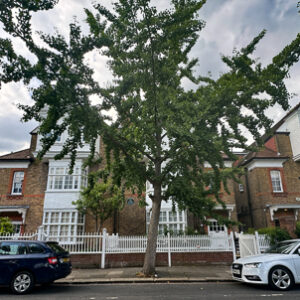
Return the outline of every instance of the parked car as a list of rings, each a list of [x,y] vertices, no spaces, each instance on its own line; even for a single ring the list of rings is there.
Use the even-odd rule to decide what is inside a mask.
[[[35,284],[48,284],[60,278],[63,278],[70,274],[72,269],[69,253],[61,247],[55,242],[27,241],[13,240],[11,241],[0,241],[0,285],[5,285],[10,286],[11,291],[17,294],[23,294],[29,292]]]
[[[278,243],[276,246],[270,248],[271,250],[267,253],[260,255],[249,256],[235,260],[232,265],[232,275],[235,280],[255,284],[269,284],[270,287],[277,290],[285,291],[291,289],[295,283],[300,283],[300,243],[299,239],[291,242],[290,241]]]

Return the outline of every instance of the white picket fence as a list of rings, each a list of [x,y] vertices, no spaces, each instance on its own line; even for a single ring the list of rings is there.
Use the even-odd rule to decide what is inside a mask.
[[[81,235],[71,236],[53,236],[44,234],[42,226],[37,232],[29,234],[0,236],[0,240],[27,240],[31,239],[33,240],[56,241],[68,251],[72,254],[102,254],[102,260],[105,260],[105,254],[136,253],[143,253],[146,251],[147,241],[147,236],[130,236],[108,235],[104,229],[101,234],[97,233],[85,233]],[[233,234],[229,235],[225,234],[221,236],[201,235],[189,236],[185,235],[179,236],[170,236],[170,234],[163,236],[158,236],[157,243],[157,253],[168,253],[169,261],[169,265],[171,265],[171,252],[221,252],[225,251],[232,252],[235,259],[235,248]],[[102,263],[104,266],[104,261]]]
[[[215,237],[207,235],[202,235],[189,236],[185,235],[179,236],[173,236],[167,235],[165,236],[158,236],[157,243],[157,253],[163,253],[168,252],[170,247],[171,252],[208,252],[229,251],[233,251],[232,244],[232,239],[231,235],[225,235],[221,237]],[[106,252],[109,253],[144,253],[146,249],[147,241],[147,236],[125,236],[111,235],[107,237]]]
[[[33,232],[35,233],[18,234],[8,234],[0,235],[0,241],[7,240],[37,240],[38,238],[38,232]]]
[[[42,226],[37,232],[18,235],[4,235],[0,236],[0,240],[35,240],[56,241],[68,251],[72,254],[104,254],[103,257],[107,254],[134,253],[145,253],[147,242],[147,236],[130,236],[108,235],[105,229],[101,234],[97,233],[85,233],[81,235],[71,236],[53,236],[44,234]],[[186,252],[213,252],[228,251],[233,253],[234,260],[236,257],[236,253],[233,235],[232,232],[229,236],[225,234],[220,236],[206,235],[199,235],[189,236],[185,235],[177,236],[158,236],[157,243],[157,253],[168,253],[170,261],[171,253]],[[270,245],[269,240],[266,235],[259,235],[257,232],[253,235],[245,234],[241,233],[237,235],[239,239],[239,253],[241,257],[263,253]]]

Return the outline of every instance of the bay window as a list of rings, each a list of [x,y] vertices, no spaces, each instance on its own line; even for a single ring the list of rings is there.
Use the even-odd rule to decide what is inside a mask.
[[[169,231],[175,234],[183,234],[186,228],[186,212],[177,210],[173,212],[172,209],[173,208],[167,209],[168,208],[161,210],[159,220],[158,230],[158,234],[164,234],[168,231]],[[146,219],[147,223],[147,232],[150,224],[151,212],[147,211]]]
[[[59,210],[49,210],[44,212],[43,222],[45,233],[49,236],[51,240],[58,240],[63,243],[71,243],[79,241],[78,235],[82,235],[84,231],[84,215],[80,213],[76,210],[65,211]]]
[[[81,168],[77,167],[75,167],[73,173],[69,175],[69,169],[68,165],[63,167],[50,167],[49,169],[48,182],[48,190],[79,190],[87,185],[87,171],[85,170],[81,170]]]

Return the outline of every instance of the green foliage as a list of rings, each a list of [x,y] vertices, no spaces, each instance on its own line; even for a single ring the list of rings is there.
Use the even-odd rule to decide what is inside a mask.
[[[7,217],[0,217],[0,235],[3,235],[10,234],[14,233],[14,229],[12,224],[9,218]]]
[[[262,66],[254,56],[254,50],[265,34],[264,30],[246,46],[229,57],[221,57],[229,70],[215,79],[208,77],[195,77],[193,70],[199,60],[189,55],[205,23],[199,19],[198,12],[206,1],[192,0],[171,0],[168,9],[160,11],[152,5],[150,0],[122,0],[114,2],[112,11],[95,2],[93,10],[85,10],[90,31],[85,36],[76,22],[69,25],[69,39],[59,34],[52,36],[40,33],[40,37],[47,47],[34,44],[30,20],[33,11],[50,8],[56,1],[45,0],[37,3],[48,4],[31,8],[19,5],[17,1],[7,1],[11,6],[1,5],[0,18],[6,32],[21,39],[36,59],[31,61],[15,53],[11,40],[0,39],[0,82],[21,81],[27,84],[36,79],[41,84],[32,89],[33,106],[19,106],[25,111],[23,120],[37,119],[40,123],[43,146],[40,156],[46,153],[59,134],[67,130],[70,137],[65,143],[62,152],[55,157],[59,159],[70,153],[73,164],[77,148],[83,141],[90,143],[93,157],[97,136],[101,136],[106,146],[107,161],[113,184],[123,185],[142,195],[147,180],[154,186],[154,192],[150,197],[158,209],[151,214],[157,224],[161,201],[169,199],[177,203],[180,210],[186,209],[201,217],[211,214],[215,205],[213,199],[224,205],[219,195],[221,184],[227,192],[227,179],[235,179],[241,172],[235,168],[225,168],[223,156],[227,155],[232,160],[237,159],[231,152],[233,147],[247,149],[243,128],[247,128],[258,143],[261,129],[269,129],[272,123],[265,114],[266,110],[277,103],[287,110],[290,97],[283,80],[288,76],[289,68],[300,59],[300,35],[280,52],[268,66]],[[108,60],[108,65],[114,77],[110,86],[103,87],[93,78],[93,69],[85,63],[84,56],[93,50],[99,50]],[[198,86],[195,90],[185,90],[182,84],[185,78]],[[150,220],[151,241],[156,240],[157,225]],[[98,105],[91,105],[90,96],[98,96],[101,100]],[[213,172],[205,173],[203,169],[204,161],[210,164]],[[20,18],[10,18],[13,8],[17,8]],[[116,111],[116,118],[112,121],[107,115],[107,111]],[[47,107],[47,116],[41,119],[40,111]],[[28,0],[20,3],[35,3]]]
[[[123,208],[124,202],[124,198],[123,191],[115,185],[114,185],[110,179],[106,182],[100,182],[99,179],[98,173],[89,173],[89,182],[88,187],[82,190],[80,199],[74,202],[73,203],[81,213],[86,214],[90,214],[94,218],[95,222],[96,231],[99,232],[102,227],[105,220],[112,216],[114,212]]]
[[[187,227],[185,233],[187,235],[203,235],[207,234],[204,229],[204,227],[200,227],[197,229],[195,229],[191,227]]]
[[[300,223],[299,220],[296,224],[295,234],[296,234],[299,239],[300,237]]]
[[[245,231],[245,234],[255,234],[256,229],[255,229],[251,227],[246,230],[248,231]]]
[[[277,227],[268,227],[266,228],[262,228],[257,230],[259,234],[266,234],[270,239],[271,246],[281,241],[291,239],[291,237],[286,229],[281,228]]]

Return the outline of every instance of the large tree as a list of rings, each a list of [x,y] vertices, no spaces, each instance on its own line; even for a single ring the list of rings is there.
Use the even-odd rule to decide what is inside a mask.
[[[40,85],[33,89],[32,97],[35,102],[33,106],[22,106],[25,112],[23,120],[36,119],[41,122],[40,133],[44,135],[44,145],[41,156],[46,152],[61,132],[68,130],[70,135],[58,159],[70,152],[73,160],[76,155],[76,150],[83,140],[90,143],[93,155],[96,137],[100,135],[106,145],[108,166],[114,182],[136,190],[141,194],[147,180],[152,184],[154,191],[150,196],[152,203],[152,212],[148,234],[148,240],[143,269],[146,276],[155,272],[156,244],[161,201],[170,199],[182,209],[187,209],[200,216],[211,213],[213,207],[212,194],[220,204],[219,191],[222,182],[225,186],[227,178],[234,178],[237,170],[224,168],[223,155],[235,159],[231,151],[233,147],[247,149],[246,139],[241,130],[245,127],[258,141],[260,129],[268,129],[272,122],[265,116],[265,110],[277,103],[287,110],[290,96],[284,82],[290,67],[299,60],[300,46],[300,35],[264,68],[252,55],[257,44],[264,37],[264,30],[244,48],[234,52],[232,57],[221,57],[229,70],[215,79],[208,77],[194,77],[193,69],[199,60],[188,56],[205,23],[199,19],[198,13],[205,1],[191,0],[171,0],[169,9],[159,10],[150,4],[150,0],[118,0],[110,11],[100,4],[94,4],[94,11],[85,10],[90,31],[87,35],[83,35],[77,23],[70,24],[70,35],[68,40],[59,34],[52,36],[40,33],[40,37],[47,46],[43,47],[36,43],[32,37],[30,19],[32,11],[50,8],[56,1],[47,0],[39,1],[30,0],[16,1],[2,0],[0,18],[7,32],[23,40],[31,52],[36,56],[37,62],[33,63],[16,53],[9,39],[0,39],[1,81],[5,82],[23,80],[26,85],[33,79],[39,79]],[[108,65],[115,79],[109,87],[102,87],[93,79],[93,68],[84,62],[85,55],[96,48],[108,59]],[[183,89],[183,79],[187,79],[198,85],[195,90]],[[89,99],[93,94],[101,97],[98,105],[92,106]],[[206,173],[202,170],[204,162],[211,164],[212,172]],[[48,106],[47,118],[41,119],[40,110]],[[110,121],[106,112],[113,109],[117,117]],[[53,135],[47,135],[52,130]],[[13,18],[12,11],[17,17]]]

